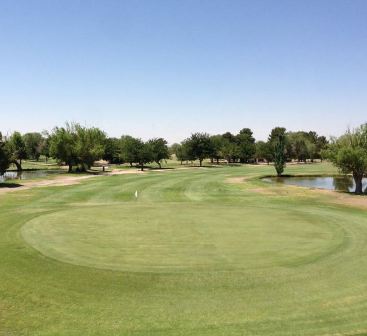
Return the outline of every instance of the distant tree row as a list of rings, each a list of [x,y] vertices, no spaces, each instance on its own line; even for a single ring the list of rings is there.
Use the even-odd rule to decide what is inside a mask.
[[[108,138],[104,132],[98,128],[92,127],[88,128],[75,123],[67,124],[62,127],[55,127],[51,133],[27,133],[22,135],[18,132],[14,132],[9,138],[5,139],[0,135],[0,174],[2,174],[9,168],[10,164],[15,164],[18,170],[22,170],[22,160],[29,159],[38,161],[42,154],[47,159],[51,157],[55,159],[61,164],[67,165],[69,173],[75,169],[82,172],[90,169],[94,162],[101,159],[105,159],[112,163],[126,163],[138,165],[143,171],[145,163],[156,162],[161,168],[161,161],[169,158],[169,152],[166,139],[160,138],[155,138],[145,142],[140,139],[129,136],[123,136],[119,139],[115,138]]]
[[[175,144],[171,146],[171,152],[175,154],[178,160],[182,162],[198,160],[201,166],[204,159],[209,159],[213,162],[219,163],[220,160],[224,160],[229,163],[245,163],[262,161],[267,163],[274,162],[280,167],[276,172],[282,173],[286,161],[294,160],[306,162],[308,160],[321,159],[321,151],[326,148],[328,142],[324,136],[320,136],[315,132],[287,132],[285,128],[277,127],[271,131],[267,141],[260,141],[256,142],[252,132],[249,128],[245,128],[235,135],[229,132],[219,135],[210,135],[206,133],[195,133],[179,144]]]
[[[170,158],[170,154],[174,154],[180,162],[198,160],[201,167],[204,160],[210,159],[212,163],[219,163],[222,159],[228,163],[273,162],[278,174],[281,174],[287,161],[294,160],[302,161],[320,159],[322,150],[326,148],[328,142],[324,136],[320,136],[315,132],[287,132],[285,128],[277,127],[272,130],[267,141],[256,141],[250,128],[244,128],[236,135],[229,132],[219,135],[210,135],[206,133],[194,133],[179,144],[173,144],[169,150],[166,139],[156,138],[146,141],[127,135],[117,138],[108,138],[102,130],[94,127],[85,127],[78,124],[68,123],[62,127],[55,127],[51,133],[46,132],[40,133],[33,132],[22,135],[18,132],[14,132],[9,138],[0,140],[0,157],[1,173],[8,168],[11,163],[15,164],[18,170],[22,170],[22,160],[27,159],[38,160],[42,156],[46,158],[52,157],[60,163],[68,166],[69,170],[87,171],[96,160],[104,159],[112,163],[127,163],[143,168],[148,163],[155,162],[161,167],[161,161]]]
[[[31,133],[27,133],[22,135],[18,132],[14,132],[10,137],[5,139],[0,132],[0,164],[6,170],[11,163],[15,164],[18,170],[22,170],[22,160],[26,159],[39,160],[40,156],[43,155],[47,158],[49,157],[49,137],[47,133],[42,134],[37,132]],[[0,170],[0,173],[4,171],[5,170]]]

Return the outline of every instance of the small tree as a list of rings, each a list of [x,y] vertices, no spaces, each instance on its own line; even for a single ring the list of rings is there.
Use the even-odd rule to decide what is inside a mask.
[[[157,138],[149,140],[148,144],[150,148],[151,152],[151,159],[159,165],[159,168],[161,168],[161,161],[165,159],[169,159],[170,155],[169,156],[169,151],[166,140],[162,138]]]
[[[48,132],[47,131],[43,131],[42,134],[42,142],[40,152],[45,158],[46,164],[50,156],[50,136]]]
[[[270,135],[269,138],[269,142],[272,147],[273,150],[274,166],[276,170],[278,176],[281,176],[284,170],[284,169],[286,162],[286,152],[285,154],[286,146],[286,129],[281,127],[277,127],[272,130]]]

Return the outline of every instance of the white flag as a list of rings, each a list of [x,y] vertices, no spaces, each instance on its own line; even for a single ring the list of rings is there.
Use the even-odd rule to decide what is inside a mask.
[[[135,198],[138,198],[138,191],[136,189],[135,194]]]

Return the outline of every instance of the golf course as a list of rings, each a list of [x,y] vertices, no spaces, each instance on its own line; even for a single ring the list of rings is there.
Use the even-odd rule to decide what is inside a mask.
[[[364,196],[267,183],[260,178],[276,173],[271,165],[213,166],[149,170],[138,174],[137,168],[130,168],[129,173],[83,179],[71,185],[34,186],[20,190],[0,193],[0,335],[237,335],[367,335],[367,220]],[[338,172],[329,162],[287,166],[286,173],[292,175],[334,175]]]

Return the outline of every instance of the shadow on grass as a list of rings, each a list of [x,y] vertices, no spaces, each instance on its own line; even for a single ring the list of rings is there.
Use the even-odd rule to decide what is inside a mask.
[[[17,183],[0,183],[0,188],[15,188],[22,187],[22,185]]]

